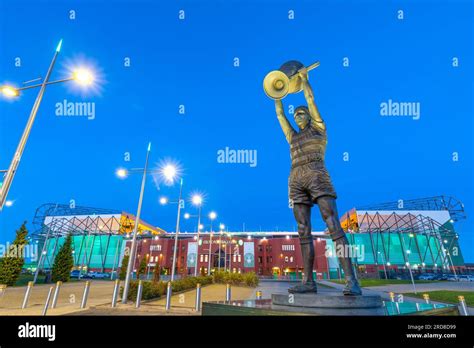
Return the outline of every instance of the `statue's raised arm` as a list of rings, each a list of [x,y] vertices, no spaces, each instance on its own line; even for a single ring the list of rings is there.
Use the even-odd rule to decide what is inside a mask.
[[[319,130],[323,132],[326,130],[325,124],[319,112],[315,102],[314,97],[313,91],[308,79],[308,72],[306,68],[299,69],[299,75],[301,79],[304,93],[310,115],[312,127]]]
[[[275,100],[275,107],[278,120],[285,136],[288,143],[292,143],[291,142],[293,136],[296,132],[289,122],[284,112],[282,101],[278,99],[279,100]]]

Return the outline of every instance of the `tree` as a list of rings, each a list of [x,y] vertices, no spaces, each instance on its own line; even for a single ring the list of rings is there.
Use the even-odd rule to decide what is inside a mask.
[[[0,259],[0,284],[4,284],[8,286],[14,285],[18,279],[21,273],[22,268],[24,264],[24,257],[23,252],[24,248],[28,243],[27,237],[28,231],[26,227],[26,220],[16,232],[16,236],[13,244],[9,246],[7,250],[5,255]]]
[[[147,266],[147,257],[143,257],[140,262],[137,272],[137,279],[140,279],[140,276],[143,274],[145,274]]]
[[[126,276],[127,269],[129,260],[129,255],[124,255],[120,269],[119,278],[121,280],[125,280]]]
[[[55,258],[52,269],[52,281],[55,282],[60,281],[65,282],[69,281],[70,277],[70,273],[74,265],[74,261],[72,253],[72,238],[70,233],[66,238]]]

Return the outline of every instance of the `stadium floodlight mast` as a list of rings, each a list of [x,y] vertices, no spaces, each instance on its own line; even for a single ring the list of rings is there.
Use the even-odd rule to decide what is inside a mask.
[[[6,98],[14,98],[19,96],[21,91],[36,88],[40,88],[37,96],[32,108],[26,125],[8,170],[4,170],[0,171],[4,173],[3,181],[0,185],[0,212],[6,204],[6,200],[14,177],[17,171],[20,162],[33,125],[47,86],[64,82],[74,81],[82,85],[91,85],[94,79],[93,75],[89,70],[82,68],[73,72],[72,76],[66,78],[53,81],[49,81],[51,75],[62,45],[62,39],[58,45],[44,79],[39,83],[18,88],[11,86],[0,86],[0,91]],[[41,80],[41,78],[25,82],[24,84]]]

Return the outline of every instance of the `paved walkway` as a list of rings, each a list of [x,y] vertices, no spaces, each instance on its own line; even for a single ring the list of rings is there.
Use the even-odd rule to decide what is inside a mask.
[[[26,288],[26,286],[20,287],[8,287],[0,298],[0,315],[41,315],[50,287],[56,285],[52,284],[36,284],[32,289],[27,308],[21,309]],[[80,306],[85,285],[85,281],[76,281],[78,282],[65,283],[61,286],[57,303],[57,308],[54,309],[48,308],[48,315],[60,315],[76,311],[81,311]],[[111,302],[114,284],[112,281],[94,280],[91,282],[87,306],[93,306]]]
[[[194,310],[195,304],[196,290],[194,289],[189,291],[173,295],[171,299],[171,310],[166,312],[165,307],[166,301],[166,297],[156,300],[143,301],[139,309],[135,308],[135,303],[131,302],[124,304],[118,303],[117,308],[111,308],[110,304],[91,307],[89,310],[85,311],[72,313],[72,315],[201,315]],[[212,284],[201,288],[201,298],[202,302],[211,301],[224,301],[226,293],[226,286],[222,284]],[[233,286],[231,289],[231,296],[232,300],[245,300],[251,298],[255,293],[255,288]]]

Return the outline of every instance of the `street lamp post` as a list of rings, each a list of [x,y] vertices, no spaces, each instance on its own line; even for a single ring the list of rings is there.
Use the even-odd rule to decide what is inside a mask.
[[[221,265],[221,254],[222,240],[222,236],[223,232],[222,229],[219,233],[219,245],[218,260],[219,258],[218,263],[218,271],[220,271]]]
[[[201,196],[197,194],[192,197],[192,204],[198,207],[198,216],[197,214],[198,219],[197,232],[197,237],[196,242],[197,240],[197,246],[196,251],[197,249],[194,273],[194,276],[197,276],[198,263],[199,259],[199,245],[200,239],[201,221],[202,200],[202,196]],[[189,214],[185,214],[185,218],[187,219],[191,217],[191,215]]]
[[[208,275],[212,274],[211,273],[211,254],[212,244],[213,230],[212,225],[213,219],[211,219],[210,237],[209,252],[208,269]],[[223,231],[225,227],[224,224],[221,223],[219,226],[221,232]],[[220,244],[219,247],[220,249]],[[220,263],[220,258],[219,261]]]
[[[8,170],[1,170],[4,174],[3,182],[0,186],[0,212],[3,209],[14,177],[17,171],[20,162],[33,125],[47,86],[53,84],[75,80],[76,80],[82,83],[85,82],[82,78],[83,76],[74,75],[73,77],[53,81],[49,81],[51,75],[58,56],[62,45],[62,39],[58,45],[45,77],[41,83],[20,88],[16,88],[8,86],[0,87],[1,92],[8,97],[19,97],[20,91],[35,88],[40,88],[37,96],[32,108],[26,125],[12,160],[9,166]],[[87,83],[91,82],[92,77],[88,73],[89,79]]]
[[[174,246],[173,257],[172,266],[171,281],[175,280],[174,279],[175,274],[176,262],[178,243],[178,238],[180,219],[181,203],[182,199],[183,179],[181,179],[180,182],[180,190],[178,204],[177,214],[176,229],[175,233]]]
[[[145,165],[143,173],[140,193],[135,223],[129,260],[128,261],[127,270],[122,299],[122,303],[126,305],[130,283],[131,274],[134,266],[136,249],[137,243],[136,244],[138,228],[139,224],[143,198],[146,179],[146,175],[147,171],[149,155],[151,148],[151,143],[149,143],[147,151]]]

